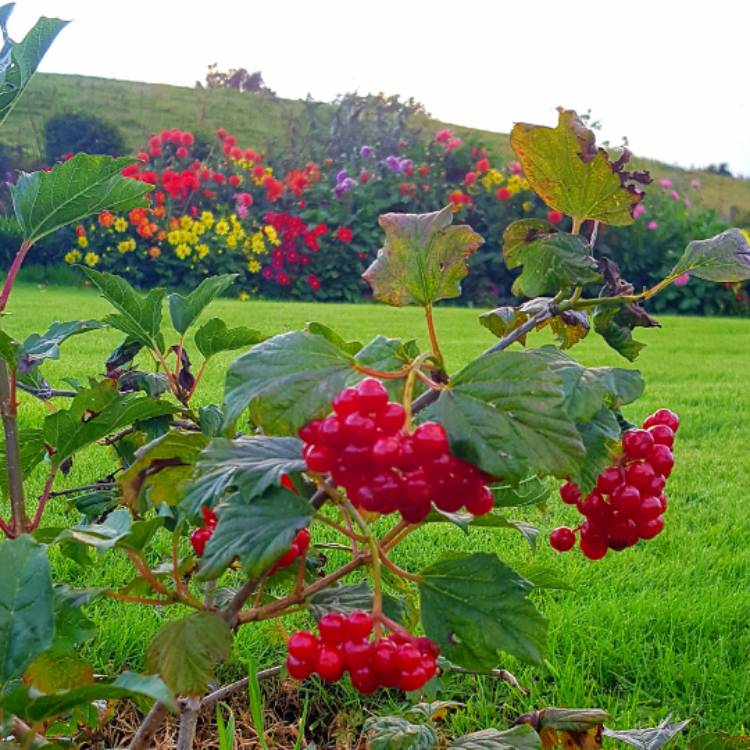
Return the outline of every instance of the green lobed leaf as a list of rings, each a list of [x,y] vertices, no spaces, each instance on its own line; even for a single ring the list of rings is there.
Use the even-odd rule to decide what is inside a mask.
[[[259,344],[231,364],[226,377],[224,401],[225,423],[230,425],[249,407],[252,420],[267,434],[295,434],[298,429],[314,418],[325,416],[329,412],[334,396],[345,387],[347,379],[353,371],[351,355],[323,336],[306,331],[296,331],[276,336]]]
[[[604,338],[608,345],[628,360],[635,361],[641,350],[647,345],[634,339],[631,326],[624,322],[621,309],[613,306],[606,307],[601,306],[596,308],[592,319],[595,331]]]
[[[15,214],[26,241],[34,242],[64,226],[80,221],[90,215],[105,210],[123,212],[136,207],[144,207],[148,205],[144,195],[154,188],[150,184],[121,176],[121,169],[135,161],[128,157],[95,156],[80,153],[72,158],[45,171],[29,173],[22,172],[16,183],[10,187]]]
[[[524,724],[516,726],[506,730],[500,730],[489,728],[465,735],[454,740],[449,747],[449,750],[542,750],[542,742],[536,731],[530,726]]]
[[[12,540],[7,540],[0,544],[0,638],[0,685],[21,676],[30,663],[51,645],[55,630],[54,599],[49,561],[46,548],[27,534]]]
[[[306,324],[306,329],[309,333],[322,336],[338,348],[350,355],[355,355],[362,347],[361,342],[355,340],[348,341],[330,327],[318,322],[310,322]]]
[[[621,171],[622,163],[612,163],[603,149],[596,148],[594,132],[585,127],[575,111],[559,108],[558,124],[555,128],[518,122],[512,129],[510,138],[511,146],[523,167],[525,176],[533,190],[552,208],[582,220],[589,219],[616,226],[628,225],[634,222],[632,209],[644,196],[626,179],[631,177],[640,181],[651,181],[646,175],[631,175]]]
[[[514,281],[512,290],[514,294],[533,298],[542,295],[601,281],[596,262],[586,241],[580,237],[561,232],[545,233],[527,228],[528,223],[540,224],[539,220],[520,220],[509,226],[503,237],[504,244],[503,253],[506,265],[510,269],[523,266],[522,274]],[[523,224],[526,232],[519,232],[514,224]]]
[[[531,719],[540,732],[545,729],[579,732],[586,731],[600,725],[610,718],[609,714],[601,709],[577,708],[572,709],[566,708],[548,707],[517,718],[517,722]]]
[[[225,291],[234,283],[239,274],[222,274],[205,278],[198,286],[189,293],[185,295],[176,292],[168,295],[168,306],[172,322],[175,329],[179,334],[184,335],[195,322],[208,304]]]
[[[611,730],[605,727],[603,731],[604,736],[626,744],[639,750],[657,750],[670,741],[678,734],[684,730],[690,722],[690,718],[676,723],[670,723],[669,716],[656,727],[650,728],[638,728],[623,730]]]
[[[0,24],[5,44],[3,48],[0,75],[0,126],[4,123],[28,85],[42,59],[59,33],[69,22],[54,18],[40,17],[21,42],[15,42],[9,39],[7,29],[7,21],[16,3],[10,3],[2,7],[3,12],[0,18]]]
[[[583,447],[578,431],[566,411],[562,378],[541,359],[528,352],[501,351],[479,357],[456,375],[450,388],[443,391],[435,404],[427,410],[428,418],[433,418],[444,425],[450,437],[452,452],[492,475],[510,482],[517,482],[527,477],[531,471],[564,477],[574,473],[583,458]]]
[[[44,439],[56,451],[51,458],[53,465],[58,466],[80,449],[118,430],[135,422],[173,413],[177,409],[173,405],[134,393],[119,394],[115,380],[108,379],[90,388],[80,389],[67,410],[60,410],[46,417],[43,425]]]
[[[11,367],[15,367],[16,361],[16,355],[19,344],[4,331],[0,330],[0,357],[8,363]]]
[[[497,667],[502,650],[522,660],[537,664],[541,662],[546,640],[547,622],[528,598],[532,585],[492,553],[475,553],[470,555],[443,560],[430,566],[422,572],[419,587],[421,599],[422,620],[427,636],[439,644],[445,657],[466,668],[484,671]]]
[[[750,244],[741,230],[732,228],[709,239],[691,241],[670,274],[675,276],[687,273],[695,277],[714,282],[738,282],[750,279]]]
[[[199,408],[199,425],[202,433],[207,437],[212,438],[220,435],[224,419],[223,413],[218,405],[214,404],[210,404]]]
[[[219,614],[208,612],[195,612],[182,619],[163,625],[157,632],[147,648],[146,657],[147,670],[158,674],[175,694],[191,696],[204,695],[213,679],[215,664],[229,657],[232,641],[232,630]]]
[[[130,512],[122,507],[110,513],[101,523],[84,523],[67,528],[46,527],[35,532],[35,536],[41,540],[50,543],[73,541],[102,550],[110,549],[116,546],[130,534],[132,526],[132,520]]]
[[[369,747],[373,750],[431,750],[437,742],[437,736],[434,729],[428,724],[414,724],[399,716],[386,716],[382,717],[371,717],[365,724],[365,730],[369,735]]]
[[[37,657],[27,669],[24,675],[25,683],[44,693],[52,693],[70,689],[78,686],[92,683],[94,679],[93,667],[76,653],[59,653],[52,651],[46,651]]]
[[[608,408],[602,407],[593,417],[586,422],[577,425],[582,440],[586,450],[585,458],[576,472],[571,475],[571,479],[578,484],[584,495],[592,490],[601,471],[611,463],[612,456],[611,452],[621,437],[621,430],[615,414]]]
[[[385,233],[385,241],[376,258],[362,276],[372,287],[374,297],[381,302],[396,306],[415,304],[425,306],[441,299],[458,297],[461,293],[460,283],[468,274],[468,259],[485,240],[467,225],[452,226],[453,212],[448,206],[436,212],[421,214],[406,214],[390,213],[379,216],[379,223]]]
[[[44,334],[32,334],[18,347],[16,354],[19,370],[23,372],[27,372],[37,367],[47,359],[59,359],[60,353],[60,345],[71,336],[103,328],[103,324],[95,320],[80,320],[63,323],[59,322],[52,323]]]
[[[262,494],[270,487],[280,484],[282,475],[303,472],[306,467],[302,454],[302,443],[297,437],[241,437],[234,440],[219,438],[212,440],[201,454],[196,464],[196,477],[190,486],[181,506],[191,515],[196,517],[202,505],[212,506],[218,503],[228,490],[235,489],[246,501]]]
[[[549,480],[533,475],[523,479],[514,485],[508,484],[496,484],[490,485],[496,507],[513,507],[537,505],[545,501],[553,489]]]
[[[142,510],[149,506],[155,507],[164,503],[175,506],[181,498],[193,473],[199,455],[208,443],[208,439],[201,433],[172,430],[135,451],[135,459],[125,472],[118,476],[118,484],[122,492],[123,503],[134,509]]]
[[[221,318],[211,318],[198,329],[195,335],[195,345],[206,360],[219,353],[252,346],[266,339],[259,331],[245,327],[228,328],[227,324]]]
[[[471,528],[493,528],[514,529],[522,535],[533,551],[536,551],[536,545],[539,532],[538,528],[527,522],[510,520],[494,513],[490,513],[480,516],[475,516],[465,511],[449,512],[434,510],[423,521],[427,523],[449,522],[459,527],[462,531],[467,532]]]
[[[314,509],[306,500],[287,490],[276,487],[269,490],[262,496],[246,504],[237,502],[217,508],[218,524],[206,547],[198,571],[198,578],[205,580],[217,578],[236,557],[245,574],[252,579],[268,569],[285,552],[289,549],[297,532],[308,526],[314,514]]]
[[[129,338],[121,348],[130,346],[132,350],[137,343],[148,348],[155,346],[161,351],[165,348],[161,332],[162,308],[165,292],[162,288],[155,288],[144,294],[137,291],[124,279],[118,276],[84,267],[83,271],[89,279],[99,290],[104,298],[118,310],[120,314],[109,314],[103,319],[105,323],[127,334]]]
[[[311,615],[317,620],[329,612],[337,612],[347,615],[356,611],[371,610],[373,599],[373,591],[367,583],[362,582],[358,584],[338,584],[319,591],[309,598],[308,605]],[[387,594],[383,594],[383,611],[386,616],[400,623],[404,623],[407,616],[407,610],[405,601]]]
[[[24,717],[27,721],[40,722],[64,715],[73,709],[100,700],[111,700],[143,697],[162,702],[173,711],[178,710],[173,694],[159,677],[153,675],[147,676],[125,671],[110,683],[99,682],[59,693],[32,695],[26,686],[16,689],[3,699],[3,706],[7,711]]]

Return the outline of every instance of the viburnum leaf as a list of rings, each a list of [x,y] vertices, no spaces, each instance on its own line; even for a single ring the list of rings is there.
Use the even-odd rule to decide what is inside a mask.
[[[81,320],[63,323],[59,322],[52,323],[44,334],[32,334],[17,348],[16,357],[19,370],[24,373],[36,368],[47,359],[58,359],[60,355],[60,345],[66,340],[72,336],[89,331],[104,328],[103,324],[96,320]]]
[[[8,37],[7,22],[16,3],[10,3],[3,6],[0,22],[4,43],[0,56],[0,126],[4,123],[28,85],[43,57],[59,33],[69,22],[54,18],[40,17],[21,42],[14,42]]]
[[[59,466],[76,451],[134,422],[173,413],[177,408],[168,403],[134,393],[119,394],[115,380],[107,379],[92,387],[80,390],[67,410],[62,409],[45,417],[43,430],[45,440],[55,451],[51,458],[53,465]]]
[[[12,540],[5,540],[0,546],[0,645],[0,685],[20,676],[34,659],[51,645],[55,630],[54,599],[49,561],[46,548],[27,534]]]
[[[596,147],[594,133],[584,125],[575,111],[560,108],[557,127],[551,127],[522,123],[515,124],[510,135],[511,146],[523,167],[525,176],[533,190],[552,208],[581,221],[588,219],[619,226],[634,223],[633,208],[643,199],[643,193],[635,186],[636,181],[643,184],[652,181],[647,173],[625,172],[623,168],[630,155],[626,149],[617,161],[611,162],[605,149]]]
[[[189,487],[181,506],[190,516],[197,516],[202,505],[215,506],[229,490],[237,491],[246,501],[264,493],[269,487],[280,484],[282,475],[303,472],[307,466],[302,456],[302,442],[296,437],[276,437],[256,436],[239,438],[232,440],[217,438],[212,440],[198,458],[196,468],[196,477]]]
[[[737,282],[750,279],[750,245],[746,236],[740,229],[732,228],[721,233],[712,238],[703,240],[695,240],[689,243],[681,258],[672,270],[670,275],[675,276],[686,273],[708,281],[721,282]]]
[[[259,331],[242,326],[242,327],[229,328],[223,319],[217,318],[211,318],[198,329],[195,335],[195,345],[206,360],[219,353],[252,346],[264,340],[264,336]]]
[[[602,406],[596,414],[584,423],[578,423],[577,427],[586,450],[586,456],[577,471],[570,475],[571,480],[578,484],[582,493],[586,494],[593,489],[599,474],[611,461],[612,451],[621,437],[621,428],[614,413],[609,408]]]
[[[357,584],[341,584],[328,587],[316,593],[308,599],[308,606],[311,614],[316,620],[329,612],[337,612],[347,615],[355,611],[368,610],[372,609],[373,592],[369,585],[365,582]],[[403,600],[384,593],[383,598],[383,611],[386,616],[400,623],[405,623],[407,615],[407,606]]]
[[[519,725],[506,730],[500,730],[489,728],[465,735],[454,740],[449,747],[449,750],[542,750],[542,744],[539,736],[533,728],[527,725]]]
[[[506,652],[524,661],[540,664],[545,645],[547,622],[527,596],[533,585],[500,560],[494,553],[475,553],[467,556],[451,558],[433,564],[422,572],[419,584],[422,620],[427,636],[439,644],[444,657],[466,668],[484,671],[497,667],[501,652]]]
[[[564,708],[549,707],[522,715],[516,719],[516,724],[527,724],[533,727],[538,732],[548,729],[582,732],[597,727],[610,718],[609,714],[601,709],[577,708],[572,709]]]
[[[684,730],[690,722],[690,718],[676,723],[670,723],[670,715],[657,726],[652,728],[637,728],[625,730],[611,730],[605,727],[603,731],[604,736],[618,741],[640,750],[657,750],[670,741],[678,734]]]
[[[414,724],[399,716],[370,717],[365,724],[365,731],[369,734],[371,750],[432,750],[438,740],[434,729],[427,723]]]
[[[601,281],[596,262],[592,256],[590,246],[583,238],[557,231],[551,226],[545,227],[546,222],[533,219],[524,219],[509,225],[503,236],[503,254],[507,268],[512,269],[523,266],[523,271],[514,281],[512,292],[520,296],[534,297],[596,282]]]
[[[244,574],[251,578],[256,577],[269,568],[285,552],[289,549],[297,532],[308,526],[315,510],[306,500],[287,490],[276,487],[267,491],[263,496],[246,503],[237,501],[217,507],[218,524],[206,547],[198,572],[198,578],[205,580],[216,578],[237,557]]]
[[[332,399],[344,386],[353,369],[353,357],[326,337],[307,331],[295,331],[273,337],[257,345],[230,365],[226,379],[224,401],[225,424],[231,424],[249,407],[251,419],[268,434],[292,434],[312,419],[325,416],[330,410]]]
[[[37,657],[27,669],[24,675],[24,681],[43,693],[52,693],[64,690],[68,690],[79,686],[92,683],[94,679],[93,667],[76,653],[56,653],[52,651],[48,651]]]
[[[239,274],[222,274],[205,278],[197,287],[187,294],[173,293],[168,296],[168,306],[173,325],[176,331],[182,335],[193,325],[207,305],[234,283]]]
[[[575,472],[583,457],[583,446],[574,422],[566,412],[562,377],[539,358],[528,352],[499,351],[477,358],[455,376],[451,387],[443,391],[435,404],[426,410],[428,418],[433,418],[444,425],[450,437],[452,450],[455,454],[492,475],[513,483],[527,477],[531,471],[565,477]]]
[[[118,484],[121,488],[123,502],[135,510],[141,511],[150,506],[157,507],[163,503],[174,506],[180,499],[192,475],[200,453],[208,445],[208,439],[201,433],[172,430],[135,451],[135,460],[118,478]]]
[[[104,322],[128,335],[129,339],[124,346],[133,347],[135,342],[149,348],[156,346],[161,352],[165,348],[161,332],[162,308],[165,292],[162,288],[155,288],[144,294],[137,291],[124,279],[115,275],[84,267],[83,270],[89,279],[99,290],[104,298],[118,310],[119,314],[110,314],[104,317]]]
[[[232,630],[220,615],[212,612],[195,612],[182,619],[165,624],[158,631],[147,648],[146,657],[147,671],[158,674],[175,694],[193,696],[203,695],[212,680],[216,663],[227,658],[231,650]]]
[[[384,246],[379,250],[376,258],[362,276],[372,287],[374,297],[381,302],[396,306],[415,304],[425,306],[441,299],[459,297],[461,292],[460,283],[468,273],[468,259],[485,240],[467,225],[452,226],[453,213],[449,205],[440,211],[422,214],[406,214],[390,213],[379,216],[379,222],[386,235]]]
[[[420,353],[419,348],[415,340],[403,341],[397,338],[389,338],[379,335],[356,353],[356,363],[375,370],[386,372],[397,372],[401,370],[417,357]],[[392,401],[403,401],[406,378],[391,378],[383,380],[383,384],[386,388]],[[417,381],[414,385],[413,395],[416,397],[423,390],[421,381]],[[360,374],[356,373],[353,377],[360,379]]]
[[[64,715],[79,706],[84,706],[100,700],[114,700],[128,698],[146,698],[163,703],[175,712],[177,707],[173,694],[159,677],[152,675],[146,676],[130,672],[123,672],[112,683],[98,682],[57,693],[45,694],[32,694],[28,686],[19,687],[4,698],[3,703],[4,710],[23,716],[27,720],[34,722],[42,722]]]
[[[144,195],[154,188],[151,184],[121,176],[121,170],[136,160],[126,157],[96,156],[80,153],[63,163],[54,165],[50,170],[30,173],[22,172],[15,184],[10,187],[15,214],[26,241],[34,242],[64,226],[80,221],[91,214],[107,210],[123,212],[136,207],[148,206]]]
[[[552,490],[551,482],[535,475],[531,475],[514,484],[494,484],[490,485],[496,507],[516,507],[540,504],[548,497]]]

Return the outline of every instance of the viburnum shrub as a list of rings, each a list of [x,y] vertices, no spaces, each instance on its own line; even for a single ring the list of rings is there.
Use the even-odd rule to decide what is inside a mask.
[[[1,467],[11,515],[0,522],[0,728],[24,745],[74,734],[79,720],[96,724],[100,702],[134,696],[154,703],[131,741],[131,748],[148,748],[170,709],[181,711],[179,747],[192,747],[198,711],[227,693],[213,690],[215,665],[229,656],[237,629],[292,615],[312,619],[288,641],[287,669],[291,677],[348,678],[365,695],[379,687],[424,690],[440,671],[493,672],[505,653],[535,664],[543,659],[547,622],[530,597],[538,581],[522,576],[494,553],[467,549],[407,571],[399,545],[434,524],[533,532],[505,516],[509,507],[540,503],[563,481],[566,500],[600,496],[607,517],[593,522],[610,549],[622,549],[621,525],[647,539],[656,527],[645,520],[643,493],[658,501],[672,464],[670,441],[679,423],[670,411],[658,411],[635,430],[621,412],[642,394],[643,380],[633,368],[586,368],[565,352],[593,331],[631,362],[643,346],[632,337],[635,327],[657,325],[643,304],[684,274],[722,283],[750,279],[750,247],[738,229],[691,243],[666,278],[638,292],[595,247],[599,224],[628,225],[641,198],[645,174],[626,172],[626,153],[613,161],[572,111],[561,110],[556,127],[518,124],[510,138],[528,182],[551,209],[571,217],[570,232],[543,218],[514,221],[504,231],[504,263],[518,271],[514,291],[528,301],[483,313],[480,322],[499,339],[477,358],[457,370],[444,357],[433,316],[434,303],[459,296],[469,257],[484,241],[469,225],[454,225],[452,206],[427,214],[384,214],[379,220],[386,239],[364,276],[377,300],[395,307],[421,306],[429,345],[379,335],[363,346],[316,322],[272,337],[201,315],[213,299],[236,282],[232,274],[210,276],[188,293],[138,292],[122,278],[87,267],[83,272],[114,310],[99,320],[59,322],[22,340],[0,331],[0,408],[4,438]],[[24,239],[0,293],[0,312],[6,309],[18,271],[39,238],[88,216],[151,209],[144,198],[151,184],[121,176],[131,161],[80,154],[46,172],[21,175],[11,194]],[[96,635],[85,609],[105,596],[127,606],[169,609],[145,653],[145,675],[131,672],[96,680],[85,646]],[[69,337],[108,327],[123,337],[98,374],[58,389],[41,372]],[[111,451],[112,470],[89,486],[64,490],[82,519],[56,528],[43,523],[55,486],[83,451],[96,444]],[[0,113],[4,119],[61,23],[43,19],[24,43],[10,43]],[[134,576],[121,589],[79,588],[90,549],[127,559]],[[205,373],[218,353],[245,350],[227,367],[222,405],[195,402]],[[38,421],[18,419],[19,393],[44,401],[49,410]],[[537,716],[522,737],[506,736],[510,747],[537,747],[545,725]],[[509,349],[545,326],[555,334],[557,345]],[[32,504],[26,479],[34,469],[46,474],[43,491]],[[53,574],[51,548],[67,559]],[[185,148],[183,136],[169,135],[168,147]],[[555,534],[556,547],[568,546],[571,535]],[[440,137],[441,147],[451,150],[452,136]]]

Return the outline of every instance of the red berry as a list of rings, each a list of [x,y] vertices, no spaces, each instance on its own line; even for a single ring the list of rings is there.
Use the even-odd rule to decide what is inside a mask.
[[[623,517],[614,522],[610,527],[608,544],[609,548],[614,550],[619,551],[634,544],[638,541],[639,535],[637,525],[632,519]]]
[[[680,424],[680,419],[675,413],[665,408],[663,408],[658,410],[648,417],[643,424],[645,429],[657,424],[662,424],[668,426],[672,431],[676,433]]]
[[[641,521],[647,521],[657,517],[663,512],[661,500],[658,497],[650,496],[642,498],[640,506],[636,515],[636,522],[640,525]]]
[[[622,438],[623,449],[627,457],[637,459],[642,458],[646,458],[654,445],[654,441],[653,437],[647,430],[639,429],[632,429],[625,432]]]
[[[579,544],[581,550],[586,557],[591,560],[598,560],[602,558],[606,555],[608,549],[606,544],[596,540],[587,539],[582,534]]]
[[[641,498],[639,490],[633,485],[624,484],[619,486],[612,494],[610,498],[610,503],[614,509],[626,515],[630,516],[637,512],[640,506]]]
[[[416,450],[413,440],[410,435],[402,439],[401,452],[401,457],[398,464],[398,468],[408,471],[418,468],[422,466],[422,461]]]
[[[273,567],[273,571],[290,566],[296,560],[299,555],[299,549],[296,544],[292,543],[290,549],[279,558]]]
[[[440,652],[440,648],[437,643],[433,642],[427,636],[421,636],[416,639],[415,644],[419,651],[425,656],[437,657]]]
[[[367,666],[363,665],[362,667],[354,669],[350,671],[350,677],[352,684],[358,691],[364,695],[370,695],[376,691],[379,686],[379,682],[377,678]]]
[[[557,552],[564,552],[570,550],[575,544],[576,539],[575,534],[572,529],[565,527],[560,527],[553,530],[550,534],[550,544]]]
[[[299,429],[298,434],[301,440],[308,444],[314,443],[317,437],[319,428],[322,423],[322,420],[316,419]]]
[[[406,692],[419,689],[424,686],[427,680],[427,676],[420,663],[420,665],[410,671],[402,672],[399,678],[398,687]]]
[[[371,615],[364,611],[358,611],[352,613],[346,618],[347,622],[347,627],[350,637],[355,638],[368,638],[373,628],[373,621]]]
[[[458,490],[456,483],[454,479],[440,479],[434,484],[433,491],[433,499],[436,505],[441,511],[449,513],[455,513],[463,506],[464,502],[462,497]]]
[[[371,667],[378,674],[383,675],[393,673],[398,671],[398,664],[397,660],[398,646],[390,639],[383,639],[375,643],[371,656]]]
[[[330,451],[323,446],[311,445],[304,450],[304,456],[308,469],[313,472],[322,473],[328,472],[332,467],[333,457]]]
[[[392,402],[387,404],[386,408],[377,416],[376,421],[377,426],[387,434],[392,435],[401,430],[405,422],[405,411],[402,405],[398,403]]]
[[[356,389],[352,388],[345,388],[334,398],[332,406],[334,411],[338,416],[343,418],[358,410],[358,393]]]
[[[670,476],[674,463],[674,458],[671,449],[665,445],[661,444],[654,446],[649,454],[648,459],[656,471],[666,478]]]
[[[560,496],[564,503],[572,505],[576,504],[581,498],[581,494],[580,489],[577,484],[571,482],[567,482],[560,487]]]
[[[311,661],[316,657],[320,647],[320,643],[317,637],[313,634],[307,631],[298,631],[291,636],[287,645],[288,654],[301,661]]]
[[[389,436],[378,440],[373,444],[372,451],[372,461],[374,466],[389,467],[396,465],[401,455],[401,442],[397,437]]]
[[[427,422],[418,426],[412,437],[415,450],[420,457],[425,458],[434,458],[441,454],[449,451],[449,446],[447,434],[444,427],[438,423],[432,422]]]
[[[364,667],[369,664],[372,647],[370,642],[364,638],[360,638],[355,640],[348,640],[343,643],[341,647],[341,652],[346,668],[350,670]]]
[[[422,504],[431,500],[433,492],[433,488],[432,484],[427,477],[423,469],[419,469],[404,475],[405,487],[405,502],[410,505],[417,504]]]
[[[656,476],[654,469],[650,463],[646,462],[635,462],[628,466],[625,473],[627,483],[636,487],[640,490],[645,491],[649,489],[652,482]]]
[[[670,427],[664,424],[655,424],[648,428],[648,430],[653,437],[656,444],[663,444],[672,449],[674,442],[674,432]]]
[[[348,634],[346,619],[342,614],[334,612],[325,614],[319,619],[318,627],[321,639],[325,642],[331,644],[338,644],[346,640]]]
[[[638,532],[641,538],[647,540],[657,536],[664,529],[664,520],[662,516],[657,516],[657,517],[647,520],[638,523]]]
[[[315,671],[325,680],[332,682],[339,680],[343,676],[344,668],[344,663],[340,652],[335,646],[324,643],[321,647],[315,661]]]
[[[218,518],[213,510],[207,506],[202,506],[201,511],[202,516],[204,521],[204,526],[210,529],[215,528],[218,522]]]
[[[370,468],[371,458],[371,447],[364,445],[359,445],[349,444],[344,447],[340,454],[341,463],[348,469],[357,470],[363,470]]]
[[[663,514],[667,509],[668,503],[667,496],[662,492],[659,496],[658,498],[661,506],[661,510]]]
[[[431,509],[431,504],[429,500],[424,501],[416,504],[404,505],[400,508],[400,512],[403,519],[408,522],[413,524],[420,523],[429,513]]]
[[[418,648],[410,643],[399,646],[396,658],[397,663],[402,672],[410,671],[420,665],[421,663],[422,656]]]
[[[291,655],[289,655],[286,660],[286,667],[290,676],[298,680],[303,680],[309,677],[312,673],[315,667],[315,663],[300,660]]]
[[[344,432],[340,419],[335,416],[329,416],[319,425],[316,441],[318,444],[323,445],[335,450],[338,447],[343,444],[345,439]]]
[[[486,486],[482,486],[481,490],[476,494],[467,498],[465,505],[467,511],[475,516],[481,516],[487,514],[494,508],[494,498],[490,489]]]
[[[438,670],[436,662],[434,657],[424,657],[422,660],[421,666],[424,671],[426,676],[426,680],[430,680],[436,675]]]
[[[380,381],[372,378],[367,378],[360,383],[357,387],[358,399],[358,410],[364,414],[378,414],[383,412],[387,405],[389,399],[387,390]]]
[[[344,419],[342,427],[343,435],[351,444],[359,446],[371,446],[376,438],[377,430],[375,422],[372,418],[361,414],[359,412],[350,414]]]
[[[297,534],[295,538],[294,543],[298,548],[300,554],[305,554],[309,547],[311,539],[310,533],[308,529],[301,529]]]
[[[211,536],[211,530],[204,528],[199,528],[192,532],[190,539],[191,543],[196,555],[200,557],[204,552],[206,543],[207,543]]]
[[[582,501],[578,503],[578,508],[581,513],[589,519],[604,521],[610,514],[610,508],[599,493],[594,492],[586,496]]]
[[[660,475],[656,475],[652,481],[647,489],[647,493],[658,497],[662,492],[666,484],[666,479]]]
[[[622,471],[617,467],[611,466],[613,467],[608,467],[597,477],[596,490],[603,495],[607,495],[613,492],[619,485],[623,483],[623,478]]]

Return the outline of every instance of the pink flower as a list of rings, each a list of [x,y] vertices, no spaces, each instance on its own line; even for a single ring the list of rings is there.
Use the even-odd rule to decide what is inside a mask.
[[[636,220],[646,212],[646,206],[642,203],[638,203],[635,207],[633,211],[633,215]]]
[[[683,202],[686,207],[689,208],[692,206],[691,202],[689,198],[685,198]]]
[[[686,285],[689,281],[690,277],[689,273],[684,273],[676,278],[673,282],[675,286],[682,286]]]
[[[446,143],[452,136],[452,131],[448,129],[442,129],[437,132],[435,137],[438,143]]]
[[[680,197],[678,192],[676,191],[672,191],[671,196],[672,199],[675,200],[679,200]]]
[[[522,166],[518,161],[514,161],[509,165],[510,171],[514,174],[521,174],[522,170]]]
[[[700,189],[701,187],[701,181],[697,178],[693,178],[695,179],[692,179],[690,184],[693,189]]]
[[[668,189],[672,187],[672,183],[671,179],[667,178],[664,178],[660,180],[660,185],[664,190]]]
[[[238,204],[236,207],[236,212],[238,217],[243,220],[247,218],[249,212],[247,207],[243,204]]]
[[[653,220],[649,222],[647,226],[648,230],[653,231],[655,231],[658,227],[658,223],[654,220]]]

